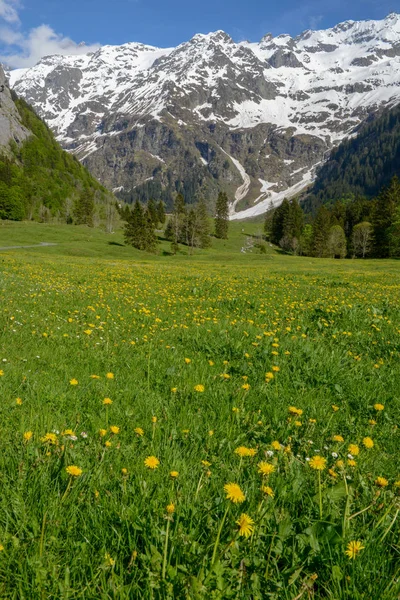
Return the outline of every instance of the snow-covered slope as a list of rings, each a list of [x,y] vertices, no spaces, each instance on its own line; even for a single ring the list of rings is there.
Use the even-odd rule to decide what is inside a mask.
[[[400,101],[400,15],[392,14],[382,21],[344,22],[329,30],[303,32],[299,37],[266,35],[259,43],[235,42],[224,32],[201,34],[175,48],[161,49],[135,43],[102,47],[96,52],[81,56],[47,56],[32,68],[12,71],[9,79],[16,92],[26,98],[49,124],[64,147],[74,152],[110,189],[118,188],[127,194],[150,179],[170,187],[189,178],[205,194],[215,194],[218,188],[225,188],[232,196],[232,219],[265,212],[271,201],[277,205],[287,193],[296,193],[312,180],[315,166],[324,159],[332,146],[351,133],[370,113]]]

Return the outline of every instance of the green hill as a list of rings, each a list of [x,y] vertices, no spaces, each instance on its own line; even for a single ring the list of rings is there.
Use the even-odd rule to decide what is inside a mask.
[[[360,197],[374,198],[384,186],[388,185],[394,175],[400,175],[400,105],[399,105],[375,117],[361,128],[357,136],[341,143],[337,149],[333,151],[329,159],[320,169],[312,189],[302,202],[306,211],[315,213],[320,205],[334,203],[339,200],[345,200]]]
[[[99,210],[112,195],[100,185],[79,162],[75,157],[62,150],[48,127],[25,101],[11,92],[11,99],[16,109],[13,118],[19,121],[20,131],[24,131],[24,139],[16,139],[16,135],[11,136],[7,144],[0,146],[0,218],[15,220],[31,219],[36,220],[50,220],[55,218],[65,222],[77,222],[90,224],[97,205]],[[8,115],[4,113],[2,119],[7,119]],[[10,94],[8,88],[5,93]]]

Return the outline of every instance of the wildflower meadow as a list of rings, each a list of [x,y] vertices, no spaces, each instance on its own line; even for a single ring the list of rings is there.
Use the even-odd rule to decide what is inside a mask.
[[[400,495],[399,437],[400,349],[400,274],[390,262],[350,261],[335,271],[335,261],[282,257],[238,261],[101,260],[16,252],[0,255],[0,380],[1,402],[0,467],[0,598],[21,599],[101,599],[234,598],[292,600],[313,598],[387,600],[400,597],[399,527]]]

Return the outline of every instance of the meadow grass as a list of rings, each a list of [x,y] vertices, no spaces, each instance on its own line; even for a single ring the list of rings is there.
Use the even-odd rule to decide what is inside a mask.
[[[255,233],[260,224],[233,224],[229,242],[214,241],[213,249],[188,254],[151,256],[122,246],[121,232],[111,237],[89,228],[12,224],[0,227],[0,246],[48,241],[58,246],[0,253],[0,380],[2,423],[0,441],[0,598],[22,599],[235,598],[289,600],[307,598],[392,600],[399,597],[399,424],[400,274],[396,261],[335,261],[283,256],[268,246],[267,255],[240,254],[244,233]]]

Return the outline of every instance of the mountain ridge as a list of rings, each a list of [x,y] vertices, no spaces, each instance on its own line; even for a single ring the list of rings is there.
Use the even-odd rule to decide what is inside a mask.
[[[231,197],[231,218],[241,218],[265,212],[271,202],[276,205],[287,195],[297,193],[313,180],[316,168],[324,161],[334,146],[347,137],[371,114],[400,100],[400,16],[393,13],[381,21],[347,21],[327,30],[314,31],[308,30],[293,38],[285,33],[273,38],[269,33],[259,42],[235,42],[223,31],[200,34],[174,48],[163,49],[133,42],[119,46],[106,46],[86,55],[45,57],[34,67],[10,72],[10,82],[14,89],[36,108],[52,129],[65,149],[73,152],[105,186],[116,191],[121,198],[130,201],[145,190],[147,182],[152,181],[166,192],[167,201],[186,186],[189,203],[202,194],[214,199],[221,188]]]

